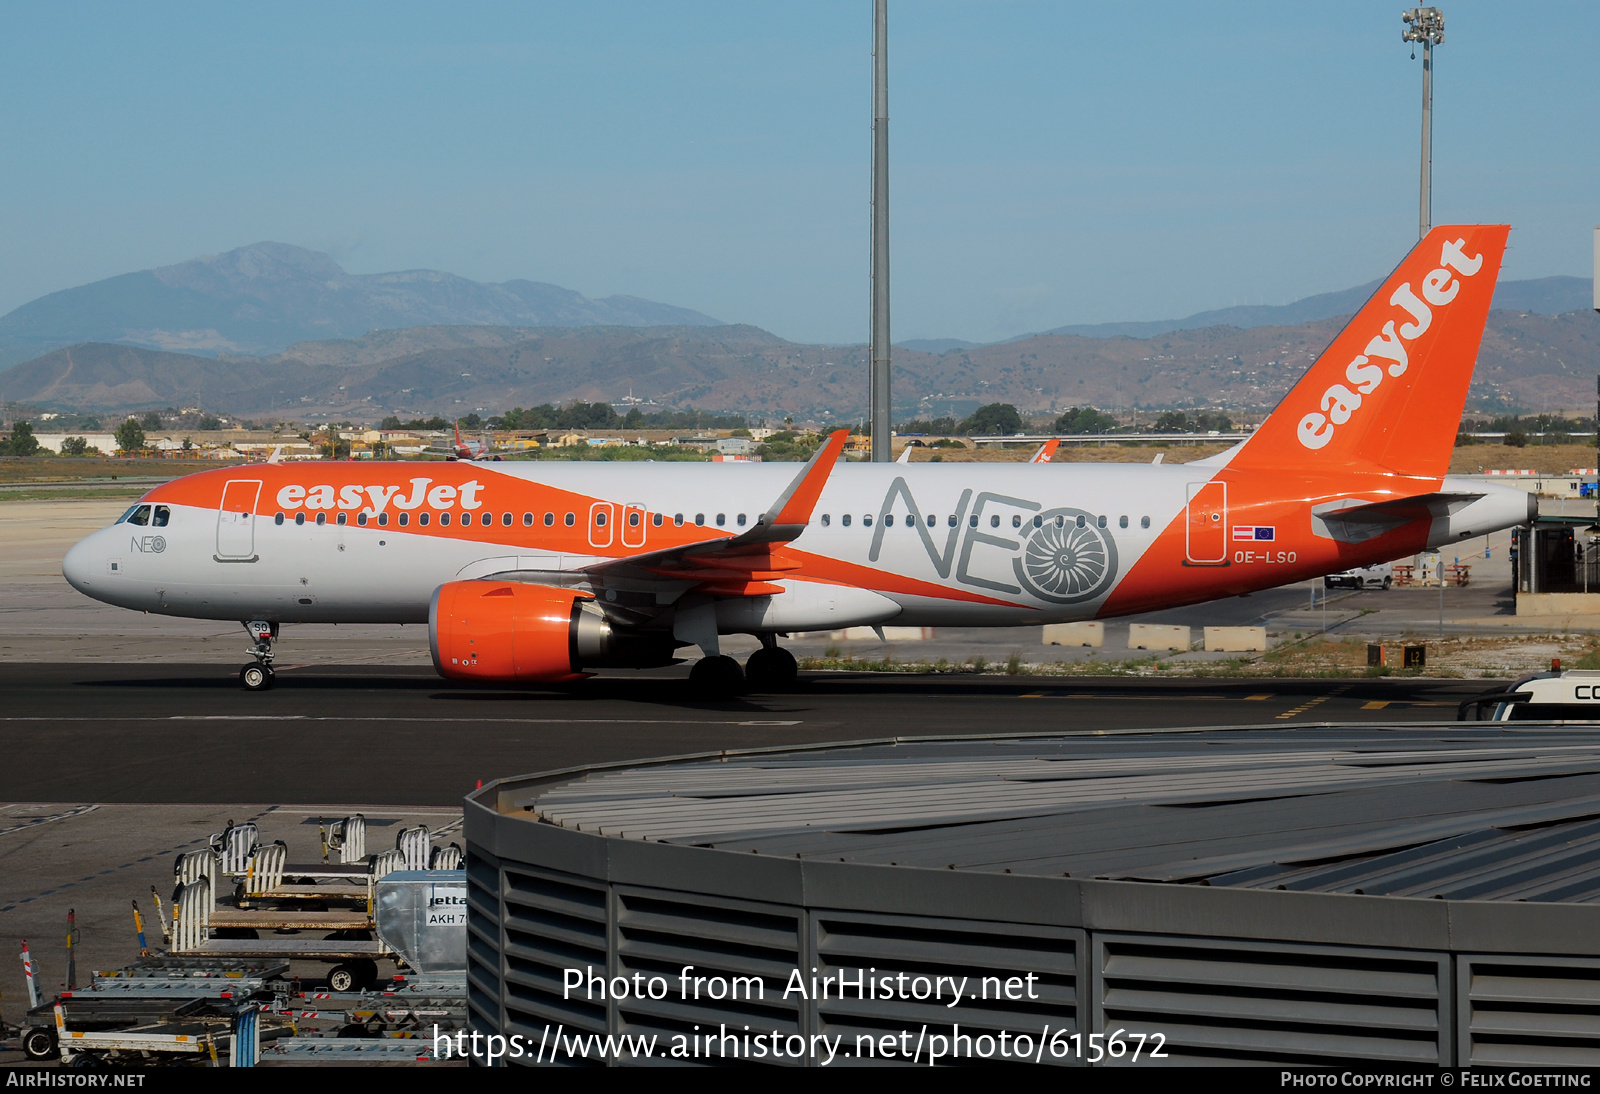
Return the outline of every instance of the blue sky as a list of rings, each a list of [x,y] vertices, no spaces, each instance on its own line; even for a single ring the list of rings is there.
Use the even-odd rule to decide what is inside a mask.
[[[489,282],[524,276],[600,296],[627,292],[809,341],[864,342],[867,330],[870,1],[788,3],[45,5],[6,0],[0,52],[0,314],[49,291],[270,238],[327,251],[353,273],[431,266]],[[1367,281],[1390,270],[1415,238],[1421,60],[1410,61],[1396,3],[1125,5],[892,1],[890,62],[894,336],[988,340],[1069,323],[1166,318],[1238,303],[1278,303]],[[1435,221],[1507,221],[1515,227],[1504,277],[1591,273],[1591,230],[1600,216],[1600,5],[1451,3],[1436,73]]]

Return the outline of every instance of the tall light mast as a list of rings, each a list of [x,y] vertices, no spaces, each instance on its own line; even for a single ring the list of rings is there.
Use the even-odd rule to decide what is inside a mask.
[[[892,417],[890,365],[891,344],[890,333],[888,135],[887,50],[887,0],[874,0],[871,286],[872,290],[871,323],[870,427],[872,462],[890,462]]]
[[[1437,7],[1412,8],[1401,15],[1406,26],[1401,40],[1413,43],[1413,59],[1415,55],[1415,43],[1421,42],[1423,53],[1423,82],[1421,148],[1421,175],[1419,213],[1419,239],[1425,237],[1432,227],[1431,204],[1431,155],[1433,47],[1444,42],[1444,17]]]

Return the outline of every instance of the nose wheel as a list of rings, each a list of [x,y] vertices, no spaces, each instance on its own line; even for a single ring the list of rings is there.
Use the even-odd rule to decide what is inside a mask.
[[[269,664],[250,664],[241,668],[239,672],[240,685],[247,691],[263,691],[271,689],[274,684],[275,673]]]
[[[273,687],[275,675],[271,665],[274,655],[272,644],[278,634],[278,624],[274,622],[258,621],[244,621],[243,625],[254,643],[246,652],[256,660],[242,667],[239,672],[239,681],[244,690],[255,692],[269,690]]]

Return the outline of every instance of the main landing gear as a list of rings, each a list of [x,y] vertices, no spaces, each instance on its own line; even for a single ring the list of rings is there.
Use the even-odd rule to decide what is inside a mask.
[[[278,636],[279,624],[262,621],[245,621],[243,625],[253,641],[253,646],[246,652],[256,660],[242,667],[239,672],[240,685],[247,691],[264,691],[273,688],[275,675],[271,665],[274,655],[272,643]]]
[[[760,635],[763,647],[751,655],[742,670],[737,660],[724,655],[707,656],[695,663],[690,673],[690,685],[701,697],[711,699],[729,698],[746,691],[769,693],[790,690],[796,682],[798,666],[792,654],[777,645],[774,635]]]

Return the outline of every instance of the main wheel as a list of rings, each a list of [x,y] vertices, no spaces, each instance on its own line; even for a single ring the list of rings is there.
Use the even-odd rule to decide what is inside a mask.
[[[718,699],[731,697],[740,693],[744,686],[744,675],[737,661],[730,657],[720,655],[712,657],[706,657],[695,663],[690,674],[690,683],[693,690],[703,698]]]
[[[240,669],[239,678],[242,687],[248,691],[262,691],[272,689],[274,682],[274,673],[271,667],[263,664],[254,663],[246,665]]]
[[[330,991],[338,993],[354,992],[359,990],[359,972],[349,964],[339,964],[332,967],[328,973],[327,980]]]
[[[750,690],[774,692],[787,690],[793,686],[797,678],[798,665],[790,652],[780,647],[773,646],[758,650],[750,656],[745,665],[745,679]]]
[[[22,1045],[26,1057],[33,1060],[45,1060],[59,1057],[59,1051],[55,1034],[51,1029],[44,1027],[33,1027],[24,1034]]]

